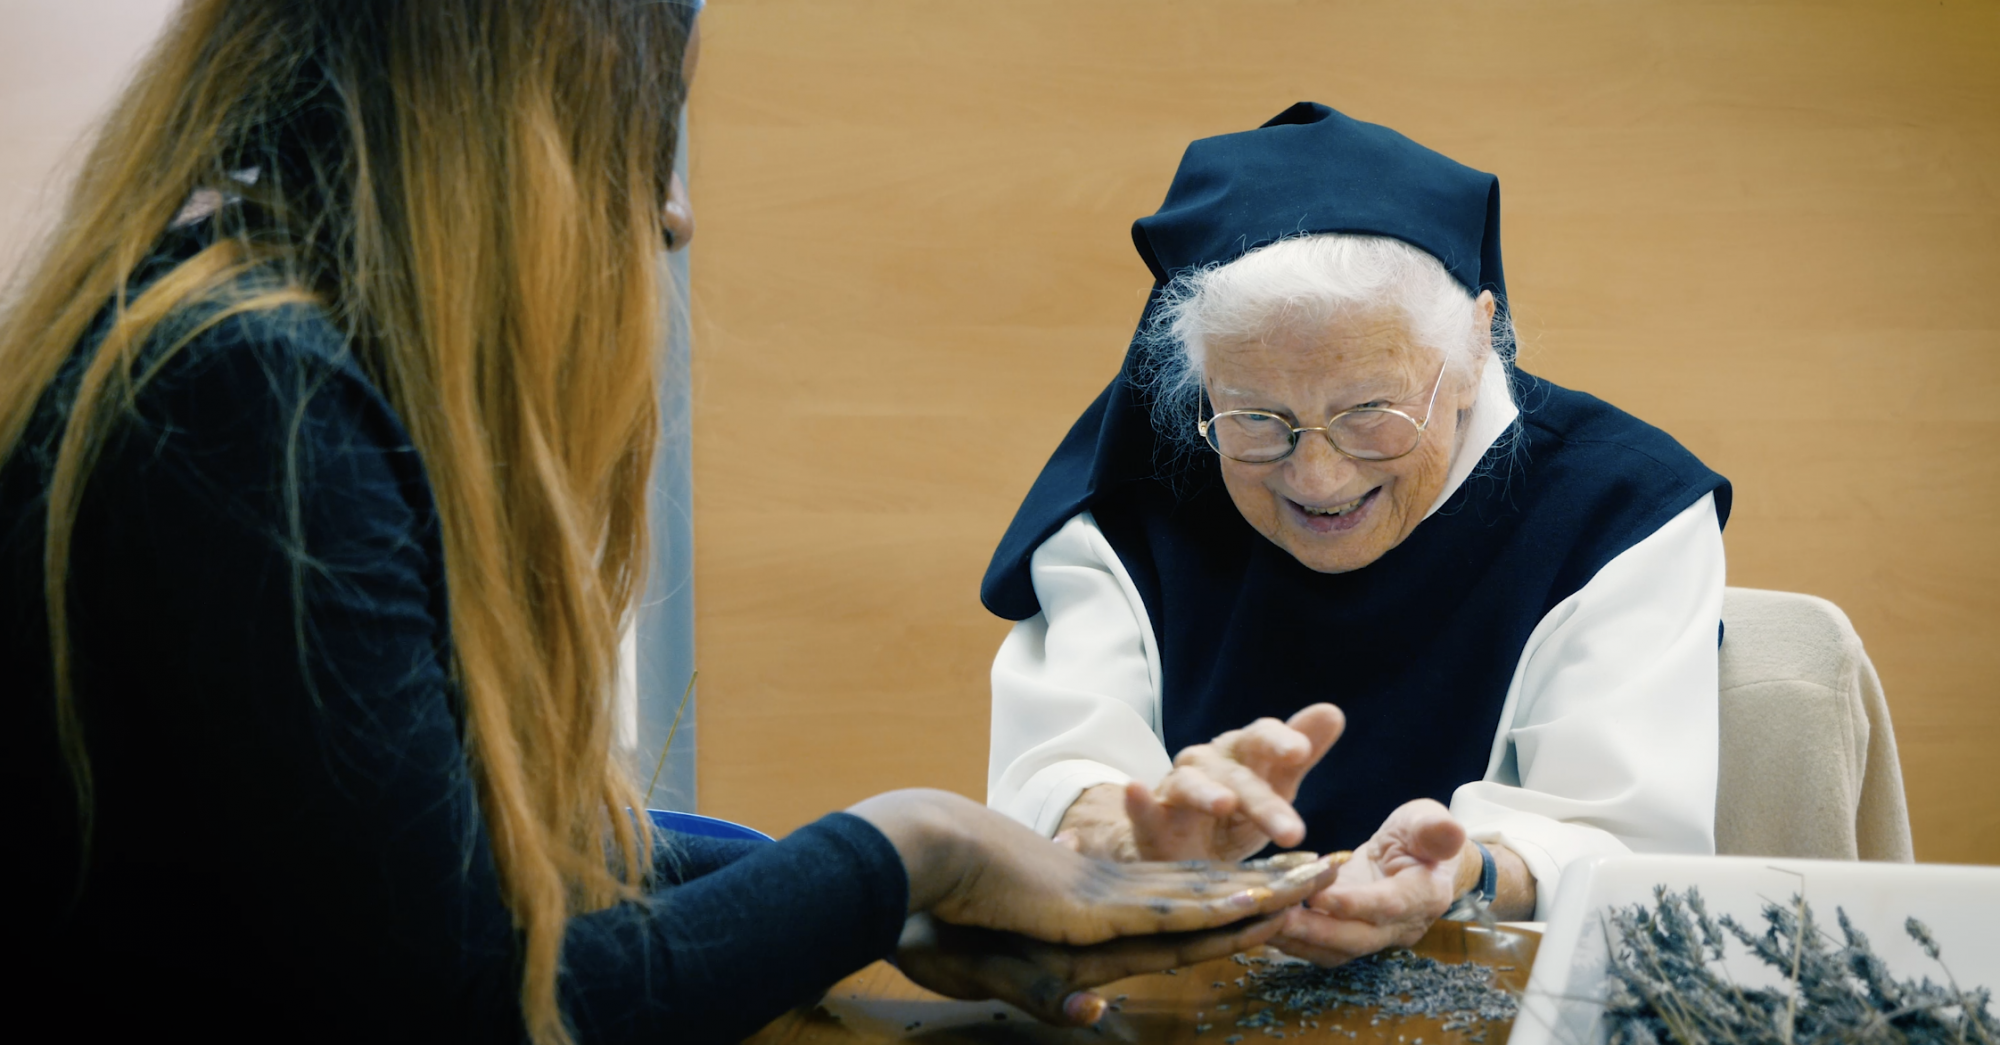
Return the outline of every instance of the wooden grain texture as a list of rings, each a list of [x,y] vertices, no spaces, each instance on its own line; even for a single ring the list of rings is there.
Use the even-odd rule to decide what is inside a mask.
[[[1821,594],[1846,608],[1877,661],[1893,707],[1921,860],[2000,862],[2000,790],[1988,766],[2000,725],[2000,191],[2000,4],[1989,2],[1438,2],[713,0],[692,114],[692,189],[701,222],[693,264],[702,809],[779,832],[882,788],[923,784],[984,795],[988,663],[1006,628],[977,605],[977,583],[994,544],[1047,453],[1117,367],[1149,278],[1130,247],[1129,222],[1156,207],[1187,140],[1247,128],[1303,97],[1388,125],[1502,179],[1508,278],[1532,371],[1597,394],[1667,428],[1737,484],[1728,540],[1732,583]]]
[[[1344,1007],[1304,1014],[1248,996],[1245,977],[1280,954],[1262,948],[1255,955],[1207,961],[1172,973],[1138,976],[1096,989],[1116,1006],[1094,1029],[1056,1028],[1034,1021],[1020,1010],[1000,1002],[957,1002],[916,986],[889,964],[878,962],[836,984],[817,1005],[780,1017],[744,1045],[872,1045],[895,1042],[929,1045],[1101,1045],[1106,1042],[1142,1042],[1148,1045],[1221,1045],[1232,1037],[1265,1040],[1287,1037],[1359,1045],[1506,1045],[1512,1020],[1477,1021],[1445,1031],[1446,1019],[1434,1016],[1384,1016],[1374,1007]],[[1447,964],[1480,963],[1494,968],[1493,984],[1517,994],[1525,990],[1541,935],[1535,930],[1504,925],[1493,931],[1440,920],[1411,948],[1416,954]],[[1266,1009],[1274,1022],[1267,1028],[1258,1026]],[[1248,1028],[1236,1026],[1243,1019],[1254,1020]]]

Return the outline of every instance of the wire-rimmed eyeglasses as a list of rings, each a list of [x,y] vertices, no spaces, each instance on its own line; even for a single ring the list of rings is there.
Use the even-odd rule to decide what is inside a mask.
[[[1384,461],[1406,456],[1417,448],[1430,421],[1445,367],[1441,365],[1421,421],[1393,407],[1360,406],[1337,413],[1321,426],[1295,426],[1287,416],[1264,410],[1230,410],[1198,422],[1199,431],[1207,444],[1222,456],[1244,463],[1265,464],[1282,460],[1294,453],[1301,433],[1320,432],[1336,452],[1357,460]]]

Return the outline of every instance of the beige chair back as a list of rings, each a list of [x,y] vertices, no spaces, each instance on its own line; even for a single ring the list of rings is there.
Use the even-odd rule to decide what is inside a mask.
[[[1878,677],[1845,613],[1827,600],[1801,594],[1730,587],[1726,590],[1720,656],[1720,764],[1716,827],[1719,854],[1911,862],[1913,853],[1901,773],[1888,709]]]

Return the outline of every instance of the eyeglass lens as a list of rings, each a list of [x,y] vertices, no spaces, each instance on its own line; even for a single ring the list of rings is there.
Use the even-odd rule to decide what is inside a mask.
[[[1226,413],[1213,419],[1207,429],[1208,442],[1219,454],[1248,463],[1270,463],[1292,454],[1299,436],[1285,418],[1272,414],[1247,411]],[[1359,409],[1343,414],[1326,432],[1336,448],[1348,456],[1370,460],[1384,460],[1399,457],[1413,451],[1422,433],[1414,421],[1395,411],[1384,409]]]

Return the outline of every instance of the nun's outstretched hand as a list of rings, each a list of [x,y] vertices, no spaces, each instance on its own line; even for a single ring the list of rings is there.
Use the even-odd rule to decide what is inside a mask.
[[[1292,907],[1334,882],[1334,861],[1306,856],[1252,866],[1169,863],[1119,864],[1087,858],[974,801],[946,792],[914,790],[875,796],[847,810],[875,825],[899,852],[908,878],[909,914],[927,913],[939,922],[1016,934],[1048,943],[1085,947],[1123,937],[1215,929]]]
[[[1466,850],[1466,833],[1442,804],[1422,798],[1400,806],[1342,868],[1336,882],[1312,898],[1306,906],[1287,913],[1285,927],[1270,943],[1288,953],[1325,965],[1334,965],[1388,948],[1414,944],[1451,905],[1459,892],[1461,854]]]
[[[1320,703],[1304,708],[1283,722],[1268,717],[1180,751],[1172,769],[1154,788],[1135,781],[1122,787],[1109,784],[1087,790],[1070,808],[1057,835],[1086,854],[1114,860],[1242,860],[1274,841],[1282,847],[1297,846],[1305,837],[1305,825],[1291,804],[1305,775],[1327,754],[1344,729],[1344,715],[1334,704]]]
[[[1427,798],[1406,803],[1394,811],[1370,840],[1343,866],[1336,882],[1285,916],[1285,925],[1270,943],[1288,953],[1325,965],[1334,965],[1388,948],[1413,945],[1458,897],[1478,884],[1483,868],[1479,851],[1443,805]],[[1524,887],[1526,912],[1533,909],[1533,880],[1518,857],[1496,844],[1492,849],[1500,872],[1500,896],[1492,908],[1503,917],[1522,917]]]

